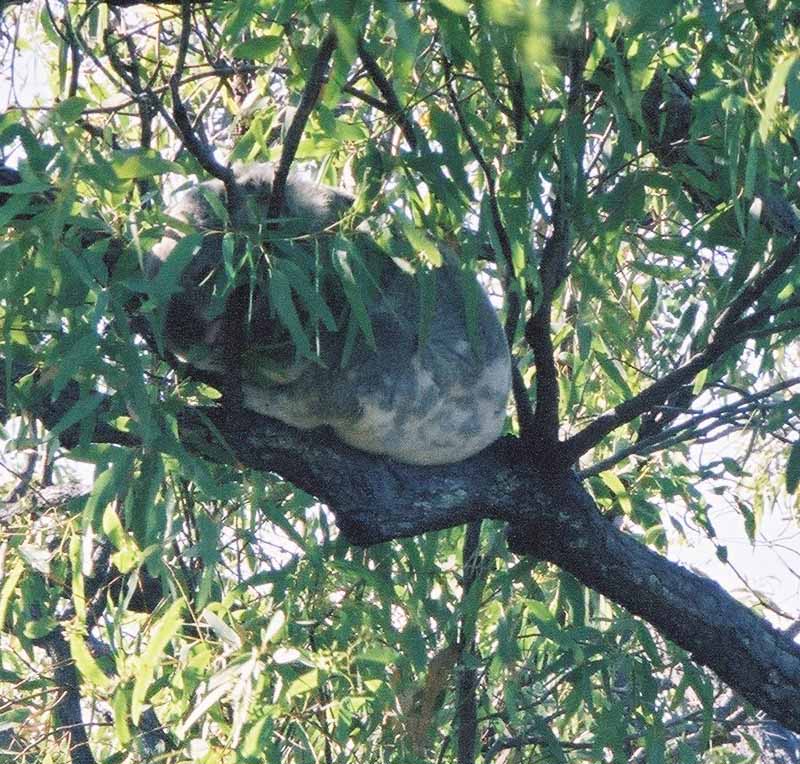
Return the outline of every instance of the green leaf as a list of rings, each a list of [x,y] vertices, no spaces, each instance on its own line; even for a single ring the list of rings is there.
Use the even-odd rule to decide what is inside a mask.
[[[98,512],[106,507],[122,490],[126,485],[133,458],[133,452],[127,450],[115,455],[117,458],[111,467],[102,471],[95,479],[89,496],[83,510],[83,528],[94,527]]]
[[[294,345],[300,354],[306,357],[312,357],[312,353],[309,340],[294,303],[291,287],[287,275],[275,267],[270,273],[269,280],[269,289],[270,305],[277,313],[279,320],[288,331]]]
[[[114,171],[119,179],[133,179],[146,178],[171,172],[180,172],[180,165],[174,162],[165,159],[154,150],[144,149],[133,149],[115,152],[111,162]]]
[[[316,689],[320,685],[321,677],[319,670],[315,668],[306,672],[293,681],[289,686],[286,691],[285,699],[287,702],[300,695],[306,694]]]
[[[543,741],[542,747],[547,753],[547,760],[553,764],[568,764],[569,761],[565,754],[560,742],[546,721],[537,715],[530,721],[532,728],[542,737]]]
[[[185,236],[177,242],[166,260],[160,267],[156,276],[147,282],[147,291],[158,303],[165,304],[170,296],[183,290],[179,278],[191,260],[202,243],[203,236],[199,233],[193,233]]]
[[[159,412],[151,404],[152,388],[148,388],[145,383],[145,373],[142,361],[142,355],[131,332],[124,308],[115,300],[112,304],[112,312],[116,319],[119,333],[123,341],[119,347],[119,357],[124,365],[125,377],[120,382],[118,387],[127,402],[138,432],[147,447],[154,442],[160,433],[159,423],[157,417]]]
[[[112,506],[108,505],[105,509],[102,520],[102,528],[105,535],[118,550],[122,547],[124,543],[125,532],[120,521],[118,516]]]
[[[458,15],[466,16],[469,11],[469,4],[464,0],[437,0],[438,3],[448,10]]]
[[[68,382],[75,377],[78,371],[92,367],[98,356],[99,339],[93,330],[80,337],[66,349],[60,353],[60,361],[56,367],[56,374],[52,384],[52,395],[55,399],[61,393]]]
[[[421,230],[411,225],[403,224],[403,232],[420,257],[422,261],[433,267],[440,267],[443,262],[442,254],[436,242],[431,239]]]
[[[632,397],[632,393],[615,362],[603,354],[597,353],[596,357],[599,364],[602,368],[611,384],[616,390],[621,398],[625,398]]]
[[[692,393],[693,397],[696,397],[704,389],[709,373],[709,369],[705,368],[696,375],[693,382]]]
[[[615,473],[609,471],[605,471],[599,474],[602,480],[615,496],[619,502],[624,512],[627,516],[631,516],[633,509],[631,499],[624,484]]]
[[[52,615],[47,615],[43,617],[29,621],[24,624],[22,632],[27,639],[35,640],[46,636],[59,627],[58,621]]]
[[[748,150],[745,175],[744,195],[746,199],[751,199],[755,191],[757,174],[759,169],[759,163],[761,156],[761,144],[758,137],[758,134],[754,132],[751,136],[750,144]]]
[[[323,325],[330,331],[336,331],[336,321],[330,309],[322,296],[306,274],[297,263],[287,258],[282,258],[278,267],[287,277],[292,288],[302,300],[303,307],[307,309],[315,319],[322,321]]]
[[[371,349],[376,351],[377,347],[367,307],[361,293],[360,285],[356,281],[350,261],[359,262],[359,256],[353,245],[347,241],[341,240],[344,245],[344,249],[336,249],[333,254],[332,262],[355,318],[355,324],[361,331]]]
[[[64,415],[50,431],[51,437],[56,437],[74,425],[88,419],[93,414],[103,401],[103,397],[96,393],[90,393],[77,401]]]
[[[384,645],[377,644],[370,647],[356,655],[356,660],[358,661],[388,666],[395,664],[400,659],[400,653],[396,650]]]
[[[90,103],[88,99],[82,97],[74,96],[61,102],[51,111],[50,116],[51,122],[55,124],[66,125],[72,124],[78,120],[86,107]]]
[[[10,602],[12,597],[16,592],[18,583],[26,569],[25,565],[20,560],[12,566],[10,571],[5,572],[2,588],[0,588],[0,630],[6,629],[6,618]]]
[[[277,610],[271,617],[266,629],[261,644],[273,642],[279,635],[282,631],[286,622],[286,613],[282,610]]]
[[[88,649],[84,636],[77,630],[72,630],[69,635],[70,653],[82,676],[92,684],[97,687],[103,689],[108,689],[111,684],[111,680],[101,668]]]
[[[128,573],[141,562],[141,552],[129,532],[124,529],[113,506],[109,504],[105,509],[102,520],[102,530],[118,551],[112,555],[113,562],[122,574]]]
[[[30,204],[30,196],[25,194],[15,194],[5,201],[0,209],[0,229],[4,229],[12,220],[26,211]]]
[[[765,92],[764,105],[759,126],[759,133],[762,143],[766,144],[774,125],[775,113],[778,105],[782,98],[786,83],[790,73],[800,60],[800,56],[795,53],[784,58],[774,67],[772,76]]]
[[[131,698],[131,717],[134,724],[138,724],[148,690],[152,684],[155,673],[165,649],[182,625],[182,618],[185,605],[182,599],[174,602],[168,610],[159,620],[155,627],[150,641],[138,662],[135,681]]]
[[[252,38],[236,45],[231,52],[232,57],[241,59],[252,60],[266,59],[272,56],[280,47],[283,39],[279,36],[267,35]]]
[[[127,686],[119,686],[115,691],[112,702],[112,707],[114,723],[114,727],[120,745],[124,746],[130,743],[132,737],[130,728],[128,724],[128,711],[130,691]]]

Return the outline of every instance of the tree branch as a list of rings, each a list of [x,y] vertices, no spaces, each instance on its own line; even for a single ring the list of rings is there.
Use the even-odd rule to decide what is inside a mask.
[[[495,177],[491,167],[485,158],[463,114],[453,82],[454,78],[450,61],[446,57],[443,60],[446,76],[448,95],[462,133],[474,158],[484,174],[492,222],[506,266],[505,291],[507,303],[507,315],[504,329],[510,352],[513,352],[513,346],[516,329],[522,309],[518,292],[511,286],[514,279],[512,267],[513,258],[511,243],[501,215],[497,197]],[[531,407],[529,395],[522,378],[514,362],[512,369],[512,389],[521,435],[526,439],[533,438],[536,431],[537,419]]]
[[[174,70],[170,78],[170,85],[173,107],[173,117],[180,132],[183,143],[203,168],[211,175],[223,181],[228,193],[228,202],[230,207],[232,197],[236,197],[233,171],[217,161],[206,141],[201,139],[192,125],[180,95],[180,85],[183,73],[192,25],[191,20],[191,11],[192,3],[188,0],[182,0],[181,5],[182,22],[178,53]]]
[[[367,48],[363,37],[359,37],[357,43],[359,55],[374,84],[385,100],[387,108],[381,109],[392,117],[400,128],[409,146],[413,151],[417,151],[417,137],[414,124],[409,118],[406,111],[400,103],[391,84]]]
[[[525,446],[513,438],[503,438],[484,451],[460,463],[438,467],[407,466],[351,449],[324,430],[301,431],[254,413],[215,408],[185,408],[178,418],[181,442],[194,453],[218,461],[230,461],[232,453],[239,464],[276,473],[326,503],[334,513],[342,533],[352,544],[369,545],[488,518],[512,523],[511,542],[515,551],[530,553],[559,565],[579,580],[646,619],[757,706],[789,728],[800,732],[800,647],[724,592],[717,584],[659,556],[606,521],[573,473],[541,473],[530,468]],[[43,394],[36,415],[45,415],[49,397]]]
[[[53,718],[56,735],[66,741],[71,764],[95,764],[95,759],[90,749],[81,711],[81,697],[79,677],[71,653],[70,647],[59,625],[44,637],[33,642],[45,650],[53,665],[53,681],[60,695],[53,707]]]
[[[647,619],[666,636],[692,653],[697,661],[712,668],[724,681],[789,728],[800,731],[800,647],[724,592],[717,584],[664,559],[625,534],[600,515],[593,501],[574,476],[544,476],[519,467],[525,461],[518,442],[507,438],[463,463],[432,469],[396,464],[351,450],[325,439],[264,420],[257,427],[250,416],[249,429],[216,410],[207,413],[242,462],[261,469],[268,468],[322,499],[332,508],[342,531],[352,543],[370,544],[488,517],[510,521],[513,525],[511,539],[515,550],[553,561],[583,582]],[[183,441],[201,452],[215,437],[204,432],[196,411],[181,419]]]
[[[601,461],[584,470],[580,470],[578,474],[581,479],[598,474],[611,468],[618,463],[633,455],[643,456],[690,438],[700,437],[708,431],[734,419],[744,417],[749,420],[752,416],[751,406],[765,407],[764,399],[772,395],[800,384],[800,377],[795,377],[749,395],[744,395],[732,403],[707,411],[703,411],[678,424],[663,429],[651,436],[642,439],[630,446],[621,449],[608,458]],[[704,422],[710,422],[705,432],[696,428]]]
[[[730,597],[719,585],[670,562],[618,530],[598,513],[591,499],[576,482],[565,482],[563,500],[559,510],[539,514],[536,519],[513,527],[509,540],[514,551],[531,553],[556,564],[576,576],[579,580],[644,618],[666,636],[689,651],[697,662],[710,667],[728,684],[757,706],[789,728],[798,731],[800,711],[796,704],[800,690],[800,646]]]
[[[567,216],[575,198],[583,160],[583,142],[572,152],[569,140],[562,136],[560,158],[560,180],[551,216],[552,229],[542,252],[539,270],[542,294],[540,304],[526,324],[525,337],[533,351],[536,369],[536,401],[534,427],[535,436],[541,448],[550,454],[559,437],[559,386],[552,339],[551,318],[553,298],[556,290],[566,277],[571,237],[571,226]],[[584,115],[584,95],[583,72],[586,54],[580,47],[571,51],[569,59],[569,89],[567,109],[567,123],[582,124]],[[536,304],[535,295],[529,292],[529,299],[532,306]]]
[[[615,429],[667,400],[670,394],[684,384],[690,383],[697,373],[709,367],[723,355],[746,338],[739,332],[747,325],[739,323],[742,313],[760,297],[766,288],[788,269],[800,252],[800,234],[781,251],[768,266],[749,281],[720,316],[711,334],[711,340],[703,350],[697,353],[686,363],[655,382],[640,393],[618,405],[610,412],[599,416],[586,427],[565,441],[562,456],[565,464],[574,464],[577,459],[596,445],[607,435]]]
[[[473,604],[479,601],[484,582],[483,562],[480,555],[481,521],[469,523],[466,529],[462,558],[463,575],[461,604],[462,610],[459,631],[459,659],[457,665],[456,694],[457,764],[474,764],[478,737],[477,704],[478,673],[474,663],[476,648],[476,621],[478,610]]]
[[[704,350],[698,352],[685,364],[654,383],[637,395],[597,418],[586,427],[565,441],[562,457],[565,464],[573,464],[616,428],[666,402],[670,394],[693,379],[696,374],[716,362],[722,355],[747,337],[762,316],[767,317],[763,310],[744,317],[768,287],[792,265],[800,251],[800,221],[786,197],[770,185],[756,199],[763,209],[762,222],[772,232],[790,234],[795,237],[763,270],[751,277],[718,318],[709,343]],[[669,76],[658,73],[643,97],[642,109],[649,130],[652,150],[666,167],[679,161],[694,165],[687,151],[692,115],[693,88],[688,79],[676,72]],[[701,210],[708,208],[708,200],[689,194]]]
[[[501,216],[496,190],[496,184],[494,174],[489,164],[484,157],[479,145],[467,123],[459,103],[457,94],[454,88],[450,61],[446,58],[442,58],[446,76],[446,82],[449,98],[462,133],[469,147],[471,152],[484,174],[493,226],[499,241],[502,253],[509,268],[513,260],[511,243]]]
[[[285,188],[291,166],[296,154],[303,131],[325,83],[330,60],[337,45],[336,35],[331,31],[324,38],[309,75],[302,97],[283,142],[281,157],[274,175],[268,211],[268,219],[279,218],[284,202]]]

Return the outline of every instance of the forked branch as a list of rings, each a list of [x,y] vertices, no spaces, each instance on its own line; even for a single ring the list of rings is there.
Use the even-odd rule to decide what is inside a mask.
[[[698,352],[684,364],[655,382],[640,393],[618,405],[612,411],[599,416],[586,427],[564,442],[563,459],[565,464],[573,464],[614,430],[666,401],[672,393],[683,385],[691,383],[697,374],[710,367],[728,351],[747,338],[750,327],[748,317],[743,315],[759,299],[766,289],[792,265],[800,252],[800,234],[784,247],[767,267],[749,280],[719,317],[711,333],[711,339],[704,349]]]

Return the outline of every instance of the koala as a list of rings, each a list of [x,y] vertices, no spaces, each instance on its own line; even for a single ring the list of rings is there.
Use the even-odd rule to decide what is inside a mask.
[[[241,359],[241,394],[243,407],[301,429],[329,426],[342,441],[357,449],[408,464],[435,465],[459,462],[483,449],[502,434],[511,382],[510,357],[504,333],[485,291],[474,280],[466,287],[472,290],[472,300],[464,297],[464,276],[450,259],[432,273],[434,300],[423,300],[415,276],[402,269],[363,232],[351,233],[370,271],[370,292],[364,303],[374,343],[358,330],[341,281],[328,278],[319,295],[331,311],[328,320],[312,322],[310,346],[301,354],[270,303],[270,289],[262,285],[249,291],[248,329]],[[166,349],[191,367],[222,376],[231,371],[226,367],[224,327],[230,304],[220,297],[224,292],[223,218],[226,193],[222,182],[213,179],[190,189],[167,211],[170,217],[203,234],[202,242],[182,267],[177,283],[161,309],[163,322],[161,334]],[[351,194],[290,174],[286,187],[283,211],[277,221],[266,221],[274,171],[269,163],[233,168],[247,210],[228,210],[230,224],[249,233],[266,231],[266,249],[272,262],[286,255],[311,274],[321,255],[330,258],[338,240],[330,231],[354,202]],[[146,276],[154,280],[173,254],[183,234],[171,227],[145,261]],[[466,319],[467,304],[473,312],[471,323]],[[301,304],[296,315],[305,315]]]

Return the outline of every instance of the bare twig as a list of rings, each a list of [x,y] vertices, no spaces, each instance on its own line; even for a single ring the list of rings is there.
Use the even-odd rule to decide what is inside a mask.
[[[511,267],[512,259],[512,249],[510,240],[501,215],[497,198],[495,177],[491,167],[484,157],[480,148],[463,114],[453,83],[453,77],[449,60],[444,56],[443,61],[449,98],[463,135],[473,156],[480,166],[485,178],[492,221],[507,267]]]
[[[232,170],[217,161],[208,145],[198,135],[192,125],[186,108],[180,96],[180,86],[186,60],[190,35],[192,29],[191,16],[192,3],[188,0],[181,0],[181,32],[177,57],[174,71],[170,79],[170,86],[173,104],[173,116],[185,146],[205,170],[213,176],[223,181],[228,195],[228,208],[235,208],[238,200],[238,191]]]
[[[738,320],[736,331],[739,334],[747,333],[750,337],[754,336],[750,328],[751,327],[755,328],[779,314],[789,310],[800,308],[800,293],[797,293],[778,305],[772,306],[768,306],[752,313],[748,313],[745,317]],[[764,327],[763,331],[758,329],[760,335],[764,333],[771,327]],[[778,331],[778,325],[773,326],[774,331]]]
[[[581,479],[599,474],[631,456],[650,454],[657,450],[663,450],[666,446],[677,442],[676,436],[681,435],[680,441],[699,435],[708,430],[700,431],[696,428],[703,422],[711,421],[711,428],[716,427],[745,415],[752,404],[756,404],[777,393],[800,384],[800,377],[796,377],[772,386],[764,390],[742,396],[732,403],[693,415],[685,421],[664,429],[655,435],[645,438],[630,446],[619,450],[611,456],[577,473]]]
[[[497,197],[495,177],[491,167],[485,158],[465,118],[453,83],[454,79],[450,62],[447,58],[443,58],[449,98],[463,135],[473,156],[480,166],[485,178],[490,210],[492,221],[506,266],[505,290],[508,308],[505,325],[505,332],[510,351],[513,347],[514,337],[522,308],[518,293],[511,287],[512,250],[510,240],[501,215]],[[521,435],[526,438],[535,434],[535,419],[522,377],[514,365],[512,387]]]

